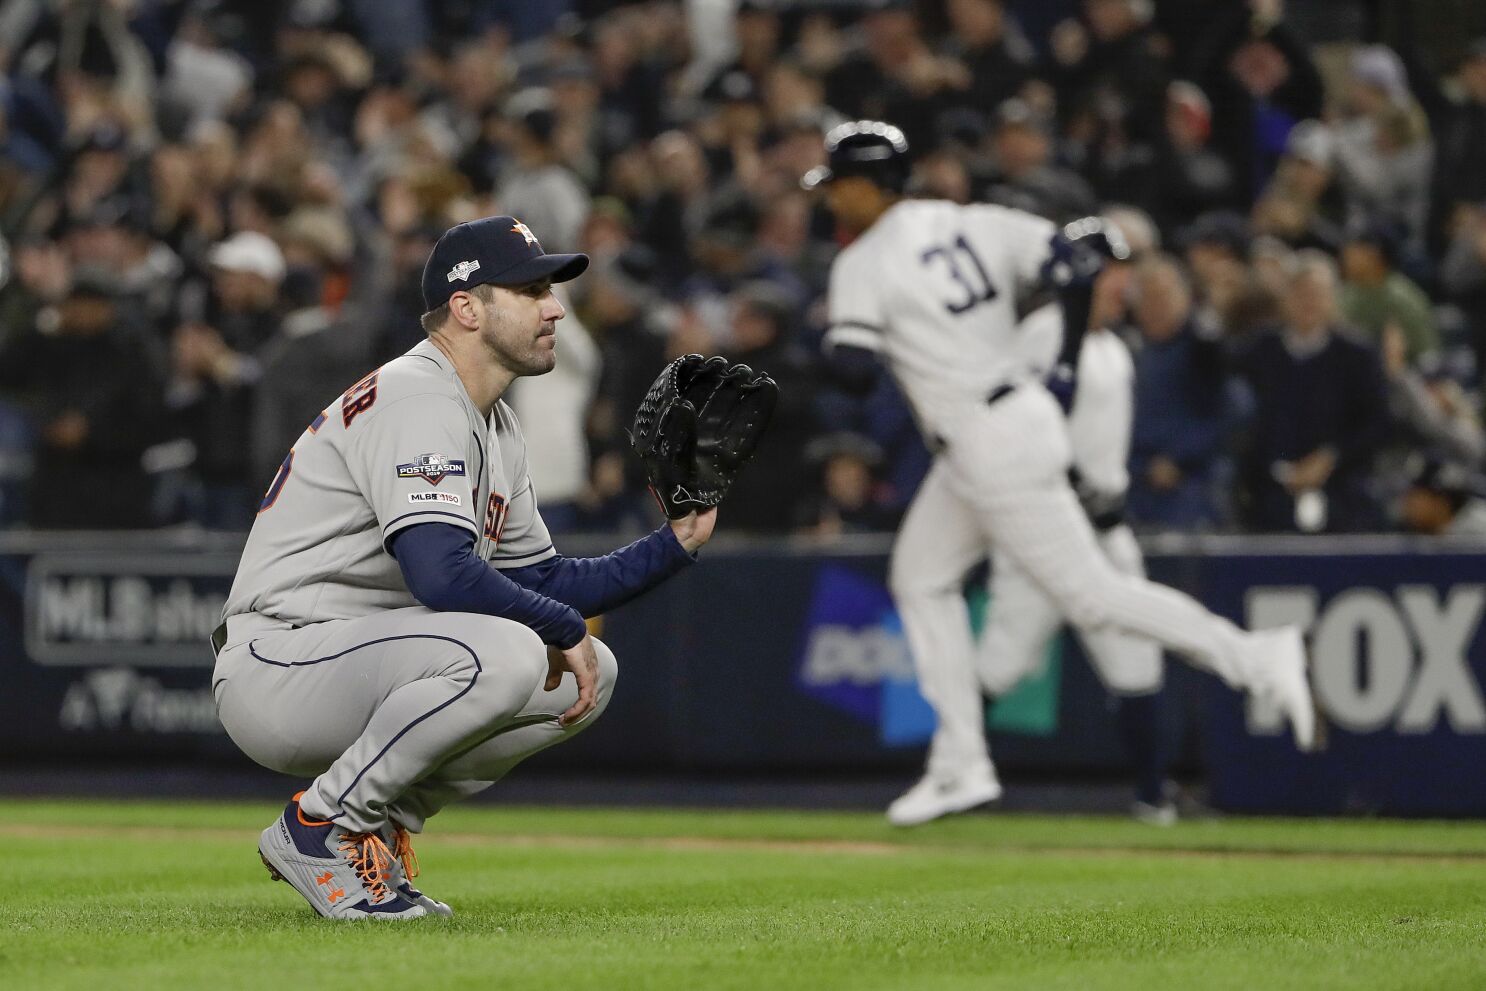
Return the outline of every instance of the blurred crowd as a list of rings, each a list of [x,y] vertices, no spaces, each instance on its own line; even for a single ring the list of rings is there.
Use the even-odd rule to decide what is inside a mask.
[[[0,527],[246,529],[283,455],[330,397],[421,339],[419,274],[433,242],[448,225],[498,212],[518,215],[551,251],[588,251],[593,267],[565,289],[557,371],[512,388],[544,516],[555,532],[648,528],[656,516],[624,434],[636,403],[665,359],[688,352],[720,353],[771,372],[784,397],[770,436],[726,507],[728,529],[823,536],[893,529],[930,460],[904,404],[885,375],[867,395],[835,388],[819,354],[826,274],[839,242],[826,213],[797,180],[823,158],[823,131],[844,119],[883,118],[902,126],[914,150],[913,195],[1007,204],[1063,221],[1102,211],[1135,247],[1117,324],[1134,349],[1137,371],[1130,514],[1143,528],[1192,530],[1486,532],[1480,390],[1486,347],[1486,13],[1443,0],[1391,5],[1367,0],[643,0],[0,0]],[[1425,24],[1440,11],[1478,23]]]

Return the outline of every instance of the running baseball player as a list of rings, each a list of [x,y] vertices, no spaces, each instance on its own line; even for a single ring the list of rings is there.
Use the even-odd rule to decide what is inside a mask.
[[[1286,716],[1301,749],[1313,744],[1314,723],[1303,643],[1297,628],[1246,633],[1180,592],[1119,571],[1106,557],[1067,477],[1072,460],[1063,406],[1088,318],[1088,288],[1102,265],[1103,224],[1081,221],[1060,230],[1040,217],[1000,207],[902,198],[909,171],[907,143],[898,128],[874,120],[842,124],[827,134],[828,163],[802,177],[805,189],[821,188],[837,221],[854,239],[834,260],[830,277],[826,347],[859,364],[863,352],[881,354],[905,394],[936,457],[895,539],[889,580],[915,661],[921,689],[938,716],[924,777],[888,808],[891,823],[910,826],[994,800],[1003,792],[987,754],[982,703],[962,582],[969,568],[995,548],[1003,552],[1081,629],[1112,627],[1158,642],[1236,687],[1272,703]],[[1083,302],[1082,314],[1066,313],[1064,346],[1052,382],[1062,399],[1026,372],[1016,338],[1016,301],[1033,287],[1049,283]]]
[[[539,514],[520,426],[500,397],[514,379],[552,370],[563,309],[550,287],[578,276],[589,262],[582,254],[546,254],[526,224],[502,215],[456,226],[439,239],[422,274],[427,340],[353,385],[310,423],[283,463],[262,501],[213,643],[217,658],[212,685],[220,719],[235,743],[258,764],[313,780],[260,836],[259,853],[273,878],[286,880],[322,915],[339,919],[404,919],[453,911],[410,885],[417,872],[410,839],[443,806],[482,791],[531,754],[579,733],[601,715],[613,692],[618,667],[611,650],[588,634],[584,619],[625,602],[687,567],[712,534],[726,476],[714,488],[714,501],[664,502],[670,520],[652,534],[601,559],[559,557]],[[686,453],[712,440],[694,431],[709,398],[693,384],[697,408],[670,402],[660,411],[677,432],[672,447]],[[719,396],[756,379],[725,368],[705,380]],[[694,491],[695,459],[677,458],[670,470]]]
[[[1095,282],[1090,328],[1078,354],[1077,387],[1068,419],[1074,485],[1108,561],[1121,573],[1144,576],[1144,563],[1139,545],[1124,518],[1128,452],[1133,416],[1134,367],[1127,346],[1110,328],[1122,313],[1130,266],[1110,262]],[[1176,808],[1166,795],[1168,757],[1162,744],[1159,705],[1164,670],[1160,648],[1153,642],[1108,626],[1077,631],[1088,657],[1106,688],[1118,699],[1117,722],[1136,772],[1135,798],[1130,811],[1137,819],[1160,826],[1176,822]],[[989,615],[974,657],[982,691],[993,698],[1004,694],[1045,662],[1049,642],[1064,622],[1054,602],[1000,549],[992,554]],[[1052,373],[1062,346],[1063,316],[1060,306],[1046,305],[1024,318],[1017,331],[1025,366],[1036,377]]]

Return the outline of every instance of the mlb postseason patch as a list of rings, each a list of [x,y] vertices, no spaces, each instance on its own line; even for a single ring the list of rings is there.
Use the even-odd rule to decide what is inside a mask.
[[[462,497],[457,494],[447,492],[426,491],[408,493],[408,503],[417,504],[438,503],[456,506],[462,506]]]
[[[462,476],[466,474],[465,461],[447,458],[440,454],[423,454],[410,463],[397,465],[398,478],[421,478],[436,486],[447,476]]]

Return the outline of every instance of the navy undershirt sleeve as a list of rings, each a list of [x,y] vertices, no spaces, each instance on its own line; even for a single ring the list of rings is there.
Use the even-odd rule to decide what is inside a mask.
[[[553,557],[532,565],[501,572],[518,585],[573,607],[584,616],[598,615],[632,600],[693,563],[696,559],[683,548],[669,524],[665,524],[645,537],[602,557],[588,558]]]
[[[496,616],[519,622],[535,631],[545,643],[565,649],[575,646],[588,633],[582,616],[571,606],[518,585],[508,575],[493,568],[475,553],[473,533],[461,527],[444,523],[433,522],[414,525],[395,534],[390,549],[397,561],[409,590],[416,600],[431,610],[469,612]]]

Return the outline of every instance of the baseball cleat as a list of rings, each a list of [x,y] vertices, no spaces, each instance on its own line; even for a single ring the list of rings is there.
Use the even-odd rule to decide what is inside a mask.
[[[887,808],[887,819],[893,825],[902,827],[918,825],[946,815],[963,812],[1000,798],[1003,790],[992,768],[988,766],[948,778],[927,774]]]
[[[1174,826],[1178,821],[1178,812],[1174,803],[1167,801],[1155,804],[1137,800],[1131,806],[1130,815],[1138,822],[1159,827],[1167,827]]]
[[[1316,736],[1316,714],[1307,674],[1307,656],[1299,627],[1288,626],[1271,630],[1258,631],[1251,635],[1259,639],[1255,647],[1261,659],[1259,691],[1275,703],[1291,725],[1297,747],[1302,751],[1315,750]]]
[[[377,833],[354,833],[332,822],[307,819],[299,808],[300,792],[289,802],[281,816],[260,835],[259,854],[272,879],[286,881],[309,902],[318,914],[327,918],[388,920],[418,918],[427,914],[427,909],[398,893],[390,884],[392,855]]]
[[[392,853],[388,884],[405,899],[423,908],[428,914],[451,918],[455,914],[449,905],[428,896],[412,886],[411,879],[417,877],[420,872],[416,855],[412,847],[410,833],[404,827],[389,821],[381,832],[384,843]]]

